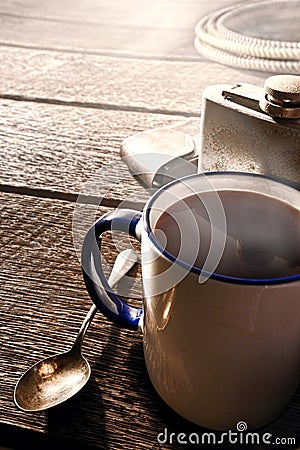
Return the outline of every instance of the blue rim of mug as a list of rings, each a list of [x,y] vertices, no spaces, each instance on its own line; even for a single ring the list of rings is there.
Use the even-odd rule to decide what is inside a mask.
[[[160,253],[171,262],[175,263],[184,268],[189,272],[195,273],[199,275],[204,274],[207,278],[211,278],[220,281],[230,283],[248,285],[271,285],[292,282],[300,280],[300,273],[298,274],[285,277],[271,278],[249,278],[235,277],[219,274],[214,272],[212,273],[205,271],[198,267],[192,266],[177,258],[162,247],[155,238],[150,225],[150,212],[153,204],[163,191],[182,181],[189,180],[200,177],[207,177],[224,175],[243,176],[269,180],[281,184],[300,192],[300,186],[294,182],[276,177],[252,173],[228,171],[220,171],[218,172],[208,172],[189,175],[172,181],[158,189],[149,200],[146,205],[144,210],[145,224],[145,230],[150,240]]]

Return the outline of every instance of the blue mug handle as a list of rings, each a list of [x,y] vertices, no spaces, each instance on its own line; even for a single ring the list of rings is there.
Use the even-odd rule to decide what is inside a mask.
[[[102,234],[107,231],[116,230],[124,232],[140,241],[140,235],[137,229],[137,225],[141,218],[141,213],[137,211],[128,209],[118,209],[114,211],[106,214],[94,223],[88,231],[85,237],[82,248],[81,261],[83,276],[87,290],[92,300],[102,313],[113,322],[119,326],[135,330],[138,329],[140,320],[144,309],[131,306],[124,301],[116,294],[111,289],[104,274],[102,266],[101,247]]]

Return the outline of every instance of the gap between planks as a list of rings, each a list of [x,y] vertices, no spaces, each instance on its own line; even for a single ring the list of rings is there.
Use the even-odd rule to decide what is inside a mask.
[[[54,46],[41,46],[29,44],[24,44],[17,42],[9,42],[0,40],[0,46],[5,47],[18,48],[23,49],[54,52],[73,54],[77,54],[93,56],[100,56],[117,58],[124,59],[137,59],[141,61],[145,60],[152,61],[177,62],[187,62],[198,63],[209,62],[209,60],[205,58],[201,57],[201,55],[197,56],[172,55],[148,54],[150,55],[142,54],[128,51],[100,50],[87,49],[75,48],[69,48]]]
[[[74,203],[78,202],[80,196],[80,203],[83,204],[98,205],[103,207],[116,208],[122,203],[122,208],[140,210],[144,208],[145,203],[136,201],[124,201],[111,198],[99,197],[100,196],[87,195],[65,192],[58,191],[38,188],[32,188],[25,186],[16,186],[5,184],[0,184],[0,193],[6,193],[15,194],[32,197],[48,199],[52,199]]]
[[[180,116],[192,118],[199,118],[199,113],[193,112],[180,111],[163,109],[150,108],[137,106],[109,104],[110,103],[100,103],[86,102],[63,100],[50,98],[34,97],[20,95],[8,94],[0,94],[0,99],[26,102],[46,104],[75,107],[94,109],[117,111],[132,112],[151,114],[167,115],[176,116]]]

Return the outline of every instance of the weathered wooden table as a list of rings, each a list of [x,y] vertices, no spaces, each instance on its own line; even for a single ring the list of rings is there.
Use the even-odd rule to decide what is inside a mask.
[[[202,91],[208,84],[234,82],[242,80],[262,85],[264,76],[253,72],[238,71],[201,58],[193,49],[193,28],[197,20],[207,12],[231,3],[231,0],[122,0],[86,0],[72,1],[2,0],[0,6],[0,144],[1,249],[0,302],[1,322],[0,367],[0,446],[16,449],[148,449],[188,448],[176,441],[163,443],[157,439],[159,433],[202,433],[206,430],[188,423],[170,410],[158,397],[149,381],[143,360],[142,339],[140,334],[116,328],[99,313],[87,334],[83,352],[92,365],[92,376],[85,388],[71,400],[45,412],[27,413],[20,411],[13,403],[13,389],[20,375],[34,362],[70,347],[82,320],[91,304],[83,282],[80,265],[73,242],[72,219],[77,197],[94,174],[106,193],[96,214],[107,212],[125,199],[128,205],[134,205],[136,200],[133,195],[144,190],[132,178],[119,157],[120,144],[126,136],[158,126],[175,125],[189,118],[199,119]],[[299,389],[284,414],[273,423],[258,432],[270,432],[274,439],[293,437],[296,443],[285,447],[296,448],[300,441],[300,394]],[[118,248],[108,240],[103,250],[111,265],[118,250],[126,245],[122,240]],[[263,444],[252,447],[263,448]]]

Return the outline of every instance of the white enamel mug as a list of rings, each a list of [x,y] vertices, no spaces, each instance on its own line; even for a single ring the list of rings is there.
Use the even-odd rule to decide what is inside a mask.
[[[218,273],[218,267],[223,253],[228,219],[219,195],[223,190],[263,194],[267,203],[273,198],[291,206],[300,218],[300,192],[295,188],[260,175],[237,173],[219,172],[193,175],[172,182],[158,190],[147,203],[142,214],[136,211],[121,209],[103,216],[88,231],[82,249],[83,274],[87,289],[93,301],[104,314],[118,325],[134,329],[140,328],[143,334],[144,354],[148,372],[154,387],[165,402],[178,413],[187,419],[199,425],[218,430],[234,429],[238,421],[245,421],[250,429],[259,427],[271,421],[283,411],[297,388],[300,372],[300,270],[292,275],[271,277],[237,277]],[[117,296],[109,287],[101,266],[101,234],[115,228],[141,240],[143,292],[143,308],[134,308]],[[211,243],[204,263],[201,268],[194,264],[197,257],[198,245],[206,225],[195,227],[193,215],[188,207],[182,212],[186,222],[181,231],[180,251],[175,256],[165,249],[164,238],[171,239],[166,228],[164,237],[155,231],[156,224],[163,213],[174,203],[196,193],[200,200],[204,192],[214,192],[212,204],[208,205],[211,231]],[[296,254],[300,257],[300,222],[298,232],[293,238]]]

